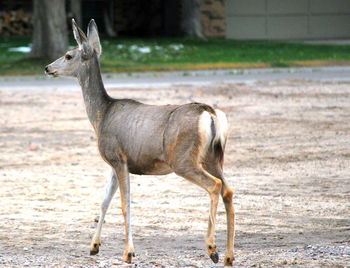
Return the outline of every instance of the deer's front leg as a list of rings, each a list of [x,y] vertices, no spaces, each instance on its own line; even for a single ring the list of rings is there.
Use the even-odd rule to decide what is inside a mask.
[[[118,180],[113,170],[112,169],[110,176],[109,181],[107,185],[105,194],[104,199],[101,205],[101,208],[99,220],[95,233],[91,242],[90,249],[90,255],[95,255],[99,252],[99,248],[101,244],[101,231],[105,216],[111,201],[118,187]]]
[[[132,259],[135,255],[134,251],[134,247],[132,238],[131,219],[131,215],[130,208],[131,204],[130,189],[130,184],[129,173],[127,167],[125,163],[119,165],[116,169],[117,177],[118,175],[119,182],[121,201],[122,212],[124,217],[125,230],[126,240],[125,238],[126,243],[124,252],[123,257],[123,261],[128,262],[126,263],[131,263]]]

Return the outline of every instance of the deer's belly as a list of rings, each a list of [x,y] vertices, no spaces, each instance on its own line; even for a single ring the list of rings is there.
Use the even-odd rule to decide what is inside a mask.
[[[145,163],[136,165],[128,161],[128,166],[129,172],[133,174],[144,175],[165,175],[170,173],[174,171],[173,170],[168,164],[163,161],[157,160],[155,160],[148,163]]]

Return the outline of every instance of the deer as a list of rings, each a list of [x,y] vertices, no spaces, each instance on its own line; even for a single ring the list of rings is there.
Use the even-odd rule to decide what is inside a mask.
[[[199,186],[209,194],[210,203],[208,227],[205,237],[205,247],[208,255],[214,263],[218,263],[219,257],[215,241],[216,215],[220,194],[225,207],[227,227],[226,251],[223,265],[232,266],[234,259],[235,216],[233,200],[233,192],[223,174],[224,153],[228,130],[228,125],[225,113],[208,105],[200,103],[190,103],[179,105],[149,105],[130,99],[119,99],[110,97],[105,88],[102,79],[99,60],[102,52],[97,26],[93,18],[89,23],[87,29],[87,36],[72,19],[73,34],[78,46],[68,51],[64,55],[45,67],[46,74],[53,77],[62,76],[69,76],[77,78],[82,89],[82,93],[88,118],[96,134],[98,149],[102,158],[111,168],[111,172],[103,201],[100,208],[100,214],[96,230],[90,245],[90,255],[98,254],[101,243],[101,230],[110,203],[118,187],[120,191],[121,206],[125,229],[125,247],[122,258],[124,262],[131,263],[135,254],[132,233],[131,219],[130,178],[129,174],[146,175],[162,175],[174,173]]]

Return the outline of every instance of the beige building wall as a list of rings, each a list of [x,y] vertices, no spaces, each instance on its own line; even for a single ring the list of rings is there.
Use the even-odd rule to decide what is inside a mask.
[[[304,39],[333,39],[350,38],[350,0],[226,0],[225,4],[226,16],[226,37],[233,39],[262,39],[281,40]]]

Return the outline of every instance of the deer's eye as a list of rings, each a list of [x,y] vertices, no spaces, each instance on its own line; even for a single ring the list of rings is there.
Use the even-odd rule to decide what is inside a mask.
[[[72,56],[68,54],[66,54],[65,57],[66,60],[71,60],[72,58]]]

